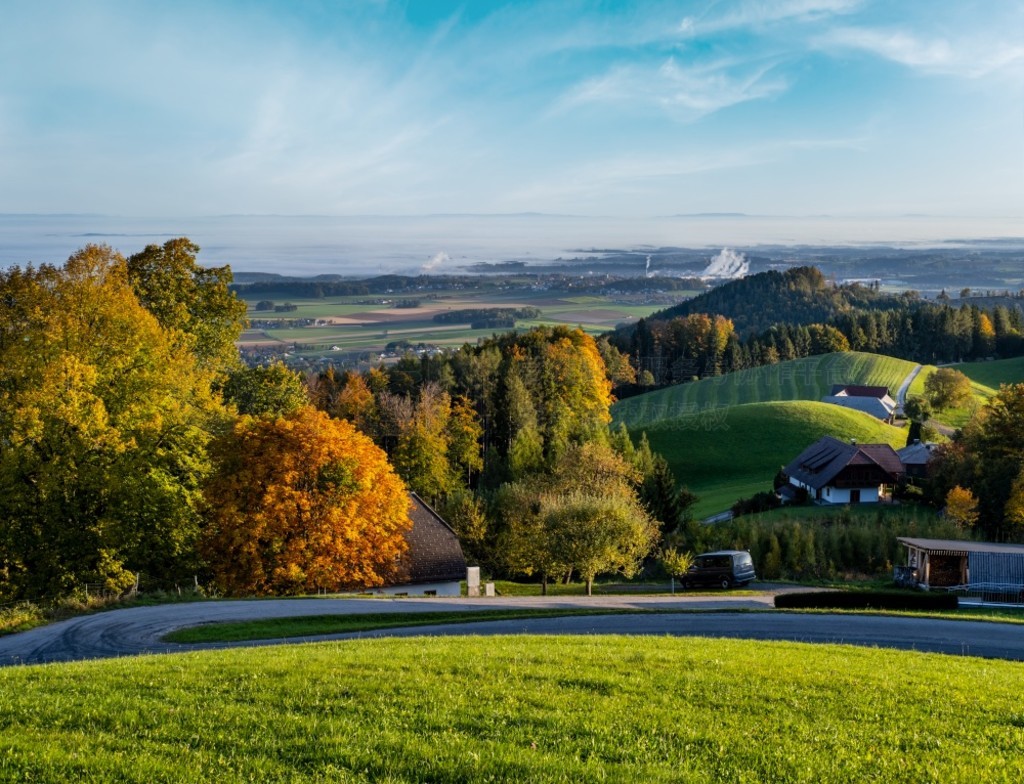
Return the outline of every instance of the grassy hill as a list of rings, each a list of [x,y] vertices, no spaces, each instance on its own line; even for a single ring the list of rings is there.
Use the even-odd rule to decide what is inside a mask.
[[[1024,382],[1024,356],[994,361],[960,363],[952,366],[966,375],[976,383],[995,390],[1002,384],[1010,384]]]
[[[646,432],[653,449],[668,460],[677,478],[701,498],[694,512],[701,517],[727,509],[738,499],[771,488],[773,478],[778,469],[823,435],[831,435],[844,440],[855,439],[862,443],[888,443],[898,449],[906,444],[906,430],[888,425],[864,413],[814,401],[780,401],[769,403],[746,404],[720,409],[706,409],[688,416],[663,420],[655,424],[631,428],[634,435]]]
[[[0,671],[1,777],[4,781],[87,782],[384,782],[568,781],[705,782],[736,781],[841,783],[863,781],[1020,782],[1023,777],[1020,663],[833,645],[650,637],[516,636],[364,640],[4,669]]]
[[[971,419],[979,408],[984,406],[997,390],[980,382],[970,373],[965,373],[972,381],[973,398],[965,405],[958,408],[935,412],[932,421],[954,428],[961,428]],[[924,396],[925,384],[929,376],[937,370],[936,366],[926,364],[908,389],[908,396]],[[954,367],[963,373],[965,367],[1000,364],[996,362],[989,363],[963,363]],[[1001,374],[998,368],[995,372],[988,374],[991,379]],[[1009,375],[1008,371],[1004,368],[1001,373]]]
[[[829,393],[833,383],[887,386],[894,397],[903,379],[915,368],[915,363],[881,355],[857,352],[841,352],[778,363],[670,387],[623,400],[613,406],[612,413],[616,422],[623,422],[632,429],[653,425],[661,421],[709,409],[751,403],[787,400],[819,400]]]

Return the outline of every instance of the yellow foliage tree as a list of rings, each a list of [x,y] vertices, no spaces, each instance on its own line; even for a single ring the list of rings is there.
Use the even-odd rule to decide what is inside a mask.
[[[973,527],[979,518],[978,501],[970,490],[957,485],[950,489],[946,497],[945,515],[961,530]]]
[[[215,443],[216,471],[206,490],[208,520],[201,548],[219,587],[228,594],[286,594],[378,586],[394,575],[399,557],[407,547],[404,534],[410,526],[408,493],[381,450],[347,421],[334,419],[310,406],[275,420],[242,417],[230,433]]]

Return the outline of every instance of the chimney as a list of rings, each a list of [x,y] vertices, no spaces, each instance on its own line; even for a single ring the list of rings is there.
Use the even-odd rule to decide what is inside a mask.
[[[858,445],[857,444],[857,440],[853,438],[850,439],[850,444],[854,446]]]

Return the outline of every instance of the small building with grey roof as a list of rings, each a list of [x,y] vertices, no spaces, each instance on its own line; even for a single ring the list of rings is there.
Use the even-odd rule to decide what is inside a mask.
[[[894,579],[898,584],[928,589],[943,588],[984,599],[1019,602],[1024,596],[1024,544],[998,543],[973,541],[898,537],[898,541],[908,550],[906,564],[894,568]]]
[[[892,398],[887,387],[858,385],[833,385],[830,394],[824,397],[821,402],[836,405],[866,413],[878,419],[889,423],[893,422],[898,406],[897,402]]]

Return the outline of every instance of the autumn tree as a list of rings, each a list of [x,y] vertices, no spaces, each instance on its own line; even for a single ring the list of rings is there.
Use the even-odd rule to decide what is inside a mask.
[[[409,498],[404,486],[387,461],[385,454],[347,421],[333,419],[310,406],[278,419],[242,417],[232,431],[214,443],[216,470],[206,489],[207,523],[201,548],[220,590],[232,595],[259,594],[295,594],[321,589],[334,590],[382,585],[396,570],[396,560],[406,548],[404,533],[409,528]]]
[[[199,247],[186,238],[175,238],[160,245],[150,245],[127,259],[128,278],[139,300],[157,319],[164,328],[179,330],[186,338],[192,351],[204,365],[216,369],[230,368],[239,362],[235,344],[245,324],[246,304],[228,288],[233,279],[230,267],[202,267],[197,262]]]
[[[0,580],[6,597],[57,596],[89,581],[118,592],[132,582],[140,571],[147,577],[171,578],[195,573],[201,487],[209,469],[206,448],[212,434],[227,424],[227,416],[211,391],[212,374],[139,303],[130,284],[124,259],[108,247],[88,246],[71,257],[63,267],[15,268],[0,274],[0,496]]]
[[[956,525],[958,529],[963,530],[973,528],[979,517],[977,500],[971,491],[958,485],[950,489],[946,497],[946,502],[944,510],[945,516]]]

